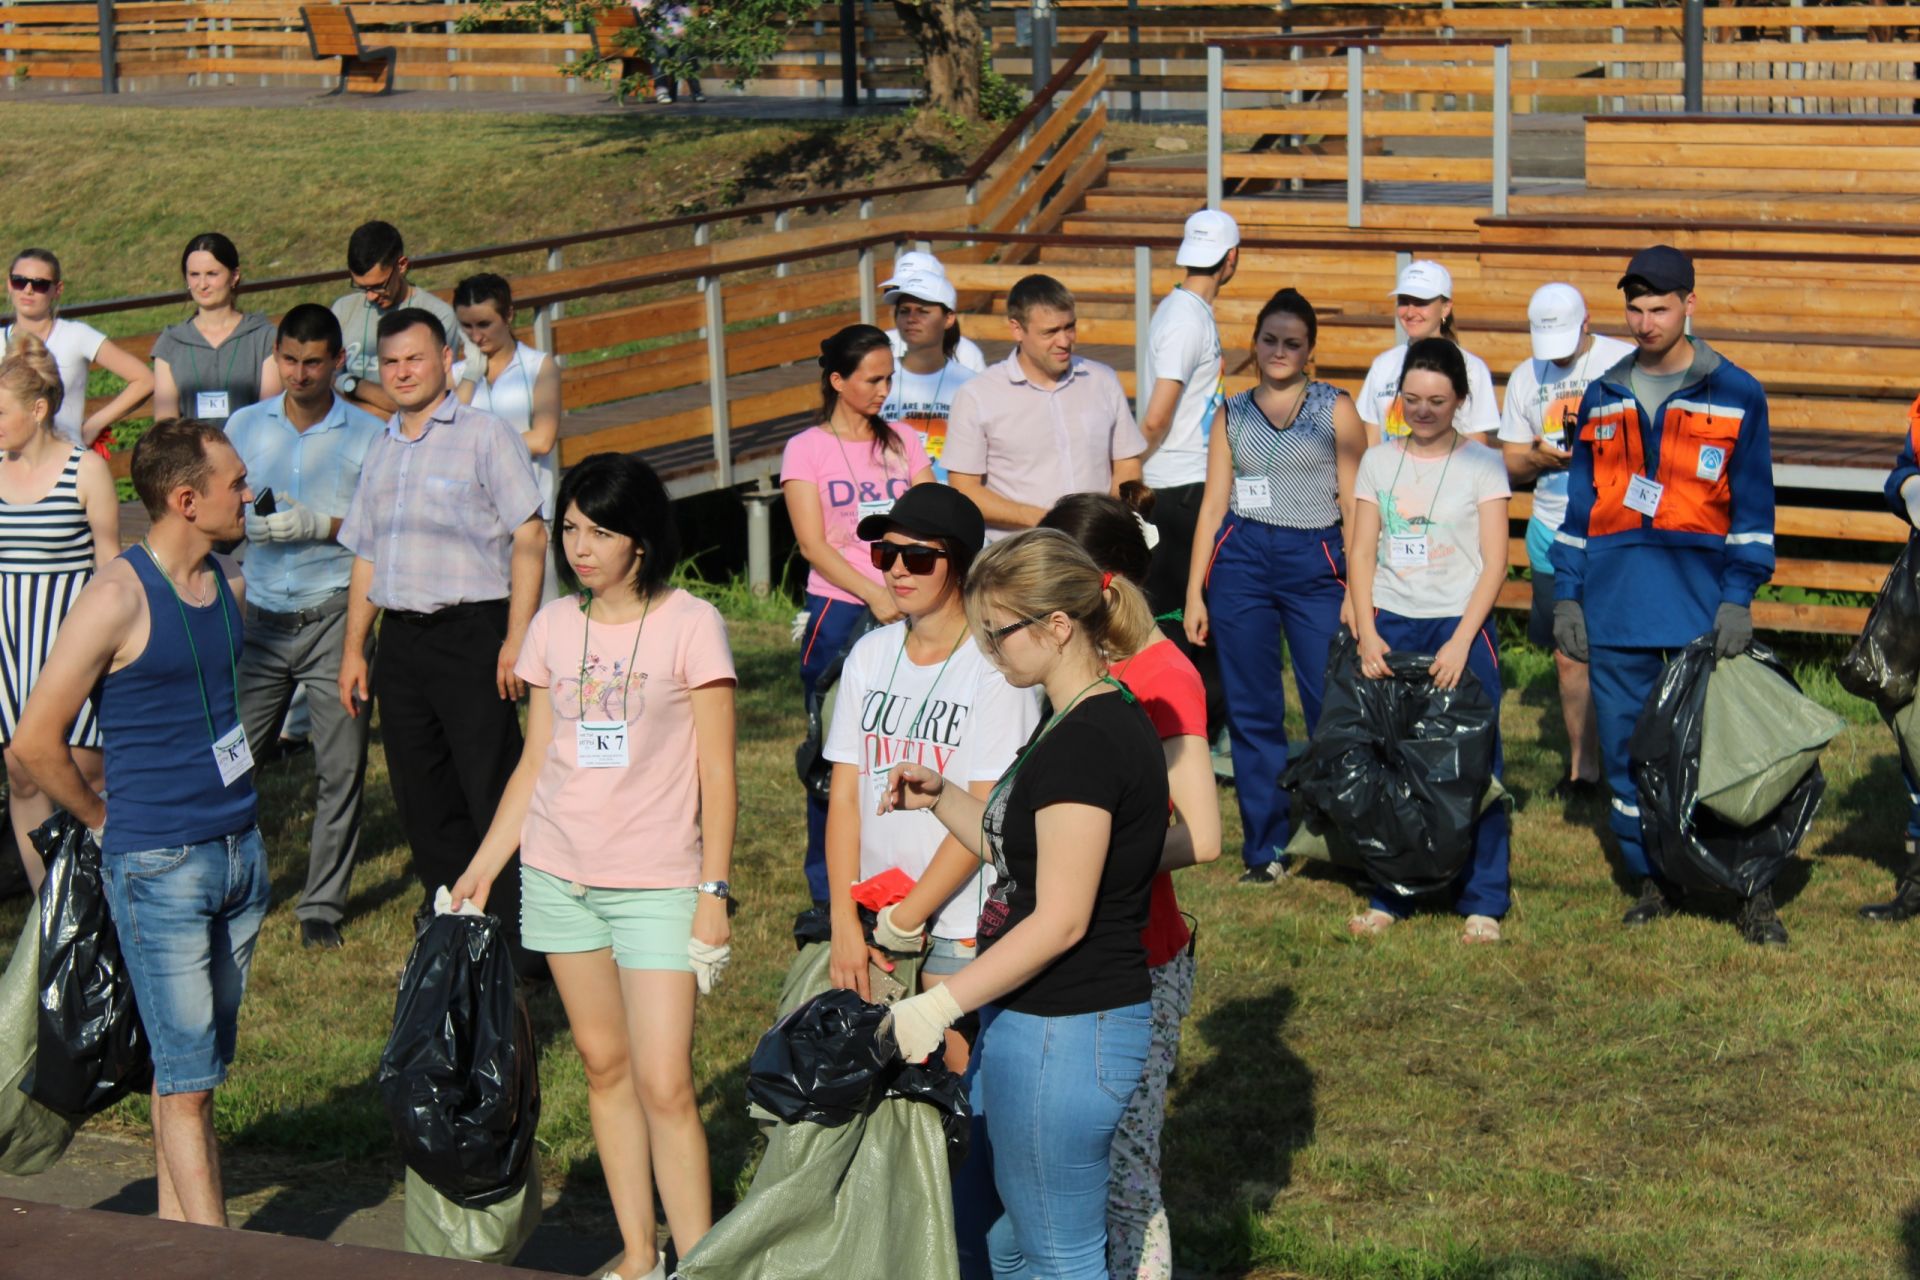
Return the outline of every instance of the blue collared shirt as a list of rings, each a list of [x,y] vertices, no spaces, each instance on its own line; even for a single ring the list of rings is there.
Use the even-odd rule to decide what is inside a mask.
[[[324,516],[344,519],[351,505],[366,454],[384,426],[380,419],[336,397],[327,417],[302,432],[284,416],[284,394],[239,409],[228,420],[225,432],[247,467],[249,485],[256,494],[270,488],[279,500],[293,499]],[[348,586],[354,557],[352,551],[334,540],[255,543],[248,547],[243,569],[249,603],[269,612],[286,613],[316,607]]]

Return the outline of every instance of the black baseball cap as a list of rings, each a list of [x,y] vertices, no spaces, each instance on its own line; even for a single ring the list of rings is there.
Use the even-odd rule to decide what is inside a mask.
[[[1695,286],[1695,275],[1692,262],[1684,253],[1668,245],[1655,245],[1640,251],[1631,259],[1626,272],[1617,283],[1617,287],[1624,289],[1630,280],[1639,279],[1659,293],[1691,293]]]
[[[866,516],[859,523],[855,532],[862,541],[879,541],[891,529],[923,539],[946,538],[976,554],[983,548],[985,540],[985,522],[980,510],[969,498],[944,483],[927,483],[912,486],[894,502],[890,512]]]

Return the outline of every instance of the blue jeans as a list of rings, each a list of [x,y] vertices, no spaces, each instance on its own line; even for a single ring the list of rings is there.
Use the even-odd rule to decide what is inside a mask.
[[[1234,765],[1236,799],[1242,819],[1244,864],[1254,870],[1278,860],[1290,836],[1290,798],[1277,782],[1288,763],[1281,636],[1291,658],[1306,729],[1311,736],[1321,708],[1328,657],[1345,594],[1345,553],[1339,528],[1302,531],[1229,516],[1217,539],[1205,586],[1211,636],[1224,689]]]
[[[1473,856],[1455,881],[1455,910],[1461,915],[1481,915],[1502,919],[1510,907],[1510,830],[1507,809],[1497,806],[1482,813],[1473,830]],[[1452,638],[1460,619],[1414,619],[1379,610],[1375,617],[1375,627],[1390,649],[1434,653]],[[1493,700],[1497,718],[1502,694],[1493,624],[1490,618],[1472,641],[1467,665]],[[1414,899],[1376,887],[1370,906],[1403,919],[1411,911]],[[1503,748],[1496,735],[1493,769],[1495,778],[1503,776]]]
[[[256,826],[244,832],[200,843],[103,856],[102,869],[110,910],[154,1060],[156,1092],[163,1095],[209,1091],[221,1083],[234,1056],[237,1021],[255,943],[269,904],[270,888],[265,848]]]
[[[1002,1009],[986,1020],[975,1052],[979,1065],[972,1096],[986,1120],[994,1185],[1003,1209],[986,1234],[994,1280],[1107,1280],[1106,1236],[1110,1153],[1115,1130],[1142,1077],[1151,1039],[1151,1006],[1146,1001],[1100,1013],[1046,1018]]]
[[[816,691],[816,683],[845,651],[852,632],[866,611],[864,605],[825,597],[809,593],[805,598],[809,616],[803,636],[800,672],[804,695],[812,696]],[[826,901],[829,897],[825,865],[825,839],[828,811],[827,803],[809,793],[807,797],[807,839],[803,867],[811,898],[817,903]]]

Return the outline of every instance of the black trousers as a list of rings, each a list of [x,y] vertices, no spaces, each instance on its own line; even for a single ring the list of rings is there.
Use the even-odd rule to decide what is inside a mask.
[[[1203,483],[1156,489],[1152,520],[1159,534],[1145,590],[1156,616],[1185,609],[1194,534],[1205,487]],[[1225,699],[1214,647],[1190,645],[1181,622],[1165,621],[1160,624],[1162,630],[1194,664],[1202,678],[1206,694],[1209,740],[1223,732],[1227,724]]]
[[[508,621],[505,600],[455,606],[429,615],[386,611],[371,675],[372,690],[378,705],[390,781],[416,874],[429,904],[436,887],[454,885],[476,852],[521,755],[523,741],[515,703],[499,698],[495,672]],[[520,883],[517,855],[493,882],[487,912],[498,917],[518,957]]]

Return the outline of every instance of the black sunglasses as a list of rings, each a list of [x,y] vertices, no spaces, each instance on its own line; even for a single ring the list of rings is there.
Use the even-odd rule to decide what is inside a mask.
[[[56,279],[24,276],[17,274],[9,274],[9,280],[12,287],[18,290],[42,294],[50,294],[58,283]]]
[[[896,560],[902,560],[908,573],[919,576],[931,574],[938,560],[949,556],[945,548],[916,545],[901,545],[882,541],[871,545],[871,561],[875,568],[883,572],[890,572]]]
[[[1043,619],[1035,617],[1028,617],[986,632],[986,637],[990,648],[997,652],[1002,641],[1014,633],[1026,627],[1040,623]]]

